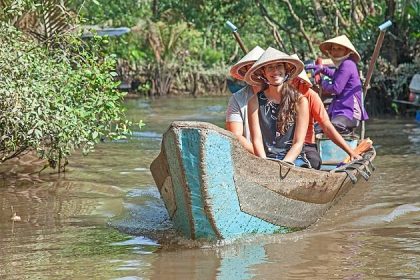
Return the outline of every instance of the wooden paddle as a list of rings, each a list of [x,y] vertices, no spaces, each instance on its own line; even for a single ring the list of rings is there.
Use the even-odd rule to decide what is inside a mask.
[[[244,53],[245,54],[249,53],[248,52],[248,51],[240,37],[238,31],[237,33],[238,28],[231,22],[230,21],[226,21],[226,24],[232,32],[236,40]]]
[[[374,51],[371,58],[369,65],[368,70],[366,77],[366,79],[363,86],[363,91],[361,103],[363,107],[364,102],[372,75],[379,52],[383,42],[385,33],[387,28],[389,28],[392,24],[393,23],[389,20],[379,26],[380,33],[377,40]],[[361,138],[363,141],[365,134],[365,121],[362,121],[361,132]]]
[[[355,149],[354,151],[359,155],[361,155],[366,152],[372,148],[373,142],[370,138],[365,138],[367,139],[362,140],[359,144]],[[347,164],[348,163],[351,161],[350,156],[348,156],[344,159],[343,163]]]

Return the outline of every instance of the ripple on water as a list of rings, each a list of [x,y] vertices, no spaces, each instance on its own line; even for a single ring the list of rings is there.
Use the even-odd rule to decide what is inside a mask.
[[[155,240],[160,239],[162,235],[169,234],[170,236],[173,232],[173,224],[171,222],[164,204],[156,187],[148,187],[146,188],[136,188],[131,190],[127,193],[123,203],[124,211],[120,216],[114,218],[109,224],[114,227],[124,232],[131,234],[145,236]]]
[[[143,131],[133,131],[131,135],[131,138],[138,139],[147,138],[160,141],[162,138],[162,134],[152,131],[147,131],[141,130]]]
[[[143,245],[154,246],[158,246],[159,244],[152,240],[146,237],[140,236],[136,236],[131,239],[119,242],[112,243],[111,245],[119,246],[132,245]]]
[[[149,169],[147,168],[137,167],[139,168],[135,168],[132,170],[137,171],[149,171]]]
[[[174,119],[205,120],[223,126],[224,114],[222,109],[228,97],[213,103],[209,100],[164,99],[151,101],[140,109],[131,111],[132,115],[145,121],[147,126],[132,138],[121,143],[106,141],[98,146],[95,152],[86,157],[74,155],[70,160],[69,171],[65,176],[69,182],[57,184],[64,179],[56,176],[30,176],[20,177],[5,175],[4,188],[0,188],[0,245],[0,278],[15,279],[33,278],[38,279],[169,279],[174,278],[197,279],[203,278],[304,279],[420,279],[420,222],[419,218],[420,198],[419,177],[420,127],[414,123],[406,124],[408,120],[372,120],[367,123],[367,133],[374,141],[378,154],[374,164],[378,167],[369,182],[358,185],[313,226],[303,231],[282,235],[252,235],[237,239],[217,242],[192,241],[181,238],[174,231],[166,210],[147,168],[160,149],[161,134]],[[36,171],[31,161],[12,166],[13,174],[30,174]],[[22,218],[22,222],[11,224],[10,204]],[[118,231],[105,227],[98,230],[93,225],[103,225],[107,222]],[[135,236],[127,236],[121,233],[129,233]],[[118,172],[132,172],[123,175]]]
[[[209,106],[205,107],[204,111],[207,112],[214,112],[218,113],[225,112],[226,109],[225,106],[217,105],[212,105],[214,106]]]

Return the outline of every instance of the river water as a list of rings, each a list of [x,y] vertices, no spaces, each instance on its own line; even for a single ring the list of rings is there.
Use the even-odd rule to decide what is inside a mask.
[[[223,126],[227,97],[191,99],[127,100],[128,118],[135,120],[141,119],[148,125],[133,133],[131,140],[101,143],[88,158],[76,153],[71,159],[65,174],[58,175],[49,170],[37,172],[43,165],[30,156],[0,166],[0,279],[304,279],[420,279],[420,126],[412,120],[377,119],[367,122],[367,135],[373,139],[378,154],[375,163],[377,169],[369,181],[360,184],[352,190],[316,224],[305,230],[284,235],[249,236],[235,241],[213,244],[188,241],[178,237],[174,232],[149,170],[149,165],[160,149],[161,136],[172,120],[201,120]]]

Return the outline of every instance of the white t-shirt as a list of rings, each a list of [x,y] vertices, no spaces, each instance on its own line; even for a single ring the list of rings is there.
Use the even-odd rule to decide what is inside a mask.
[[[243,132],[243,136],[251,143],[248,121],[247,105],[249,100],[253,95],[253,91],[251,86],[248,85],[231,95],[227,108],[226,115],[226,122],[239,122],[243,123],[244,128]]]

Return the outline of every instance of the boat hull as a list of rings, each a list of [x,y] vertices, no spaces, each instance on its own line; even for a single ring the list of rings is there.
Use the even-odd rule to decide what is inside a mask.
[[[208,123],[196,122],[174,122],[163,136],[161,152],[151,165],[151,171],[169,214],[177,230],[188,239],[228,239],[251,233],[283,233],[298,228],[303,228],[312,224],[324,214],[338,198],[353,186],[346,173],[319,171],[291,166],[280,161],[267,160],[256,157],[245,150],[231,133]],[[358,177],[357,171],[353,175]]]

